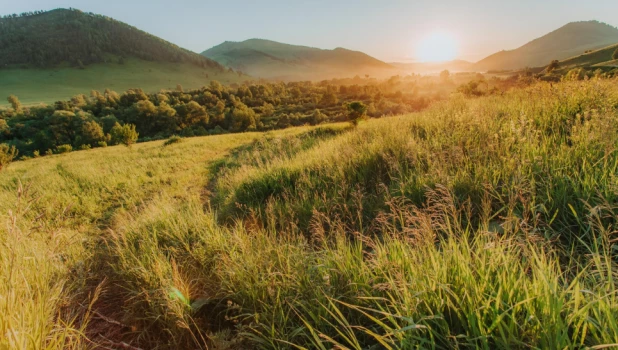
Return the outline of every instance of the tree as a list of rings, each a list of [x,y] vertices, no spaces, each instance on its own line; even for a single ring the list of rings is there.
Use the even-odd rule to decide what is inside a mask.
[[[614,52],[612,56],[612,59],[617,60],[618,60],[618,47]]]
[[[21,103],[18,98],[18,97],[14,95],[10,95],[7,100],[11,105],[15,111],[16,112],[18,113],[21,112],[22,107]]]
[[[83,144],[91,145],[92,146],[96,145],[100,142],[105,140],[105,135],[101,126],[101,125],[94,121],[86,121],[82,126],[81,135],[81,139]]]
[[[349,113],[348,116],[349,120],[355,128],[359,123],[360,121],[366,119],[367,106],[361,102],[358,101],[347,104],[347,108]]]
[[[312,115],[311,120],[311,125],[317,125],[322,123],[326,121],[327,120],[327,116],[324,114],[318,109],[316,109]]]
[[[16,156],[17,156],[18,152],[15,147],[16,146],[10,146],[7,144],[0,144],[0,171],[10,163],[11,163]]]
[[[547,68],[547,72],[550,73],[559,68],[560,66],[560,62],[557,60],[552,60],[548,67]]]
[[[111,131],[111,139],[114,144],[119,144],[121,143],[127,145],[125,146],[130,146],[137,141],[139,135],[135,129],[135,125],[131,124],[126,124],[121,126],[120,124],[116,123]]]

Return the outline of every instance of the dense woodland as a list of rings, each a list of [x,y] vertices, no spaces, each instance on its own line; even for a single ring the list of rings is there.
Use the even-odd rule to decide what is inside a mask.
[[[348,107],[361,107],[363,117],[378,117],[403,114],[424,109],[434,101],[446,99],[450,94],[457,91],[467,96],[478,96],[501,93],[512,86],[529,84],[533,80],[530,76],[511,79],[486,78],[481,75],[454,75],[444,72],[440,77],[396,76],[386,80],[364,78],[340,79],[320,82],[264,83],[225,86],[215,81],[198,90],[184,91],[180,85],[173,91],[161,91],[157,93],[146,93],[140,89],[132,89],[122,93],[109,90],[91,92],[90,96],[78,95],[66,101],[58,101],[52,105],[22,106],[17,95],[7,98],[12,107],[0,111],[0,142],[15,146],[21,158],[63,152],[69,149],[85,149],[123,143],[122,136],[115,136],[121,127],[134,126],[141,142],[162,139],[175,135],[187,137],[246,131],[265,131],[303,125],[315,125],[327,122],[350,121],[358,116],[358,111]]]
[[[74,10],[59,9],[48,12],[36,12],[0,17],[0,67],[24,66],[51,67],[66,63],[79,67],[94,63],[111,62],[123,63],[125,57],[134,57],[151,61],[180,62],[190,63],[204,68],[209,67],[224,70],[223,66],[207,58],[179,47],[136,28],[108,17]]]
[[[0,112],[0,142],[15,145],[23,157],[54,152],[62,145],[70,145],[75,149],[101,146],[121,142],[113,137],[113,126],[129,124],[135,125],[141,141],[166,138],[175,134],[183,136],[199,136],[229,132],[264,131],[308,124],[314,125],[330,121],[347,121],[349,116],[347,104],[358,101],[366,105],[366,116],[373,117],[400,114],[423,109],[433,100],[442,99],[442,95],[421,96],[415,88],[417,83],[394,80],[372,85],[333,85],[329,83],[269,83],[226,87],[215,81],[207,87],[191,91],[184,91],[180,86],[174,91],[163,91],[149,95],[140,89],[132,89],[121,94],[108,90],[102,92],[92,91],[90,96],[78,95],[67,101],[59,101],[54,104],[27,108],[22,106],[16,96],[9,97],[12,108]]]

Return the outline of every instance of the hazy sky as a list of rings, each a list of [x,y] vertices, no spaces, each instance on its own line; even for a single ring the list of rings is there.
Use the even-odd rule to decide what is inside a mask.
[[[386,61],[414,60],[416,44],[433,31],[447,31],[453,33],[459,44],[459,59],[477,60],[496,51],[515,48],[569,22],[595,19],[618,27],[618,0],[515,0],[511,1],[491,0],[464,1],[460,0],[314,0],[310,1],[276,0],[255,0],[251,1],[229,0],[58,0],[0,0],[1,14],[72,7],[109,16],[137,27],[188,49],[199,52],[225,41],[240,41],[251,38],[261,38],[329,49],[341,47],[362,51]]]

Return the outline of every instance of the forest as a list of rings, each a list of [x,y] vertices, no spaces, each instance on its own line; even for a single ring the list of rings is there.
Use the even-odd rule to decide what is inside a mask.
[[[223,71],[224,67],[210,59],[186,50],[136,28],[108,17],[91,13],[87,13],[74,9],[59,9],[48,12],[36,12],[11,15],[0,19],[0,68],[30,66],[45,68],[66,64],[80,68],[90,64],[108,62],[116,62],[120,64],[128,57],[135,57],[150,61],[181,62],[190,63],[203,68],[214,68]]]
[[[161,91],[157,93],[146,93],[140,89],[132,89],[120,94],[108,89],[102,92],[92,91],[90,96],[80,95],[53,104],[27,107],[22,105],[17,96],[9,96],[8,101],[13,108],[0,110],[0,142],[15,146],[22,158],[62,152],[68,148],[83,149],[118,144],[121,139],[113,137],[114,126],[133,125],[139,135],[139,141],[148,141],[167,138],[173,135],[186,137],[218,134],[230,132],[265,131],[303,125],[316,125],[326,122],[347,121],[353,113],[347,106],[358,101],[363,107],[363,116],[373,118],[419,111],[425,108],[435,101],[444,99],[457,88],[457,77],[447,73],[439,77],[397,76],[385,81],[367,78],[341,79],[321,82],[269,83],[265,82],[231,86],[227,87],[215,81],[200,89],[185,92],[180,84],[174,91]],[[459,89],[470,95],[480,95],[500,92],[500,83],[504,87],[508,82],[495,79],[489,82],[482,79]]]

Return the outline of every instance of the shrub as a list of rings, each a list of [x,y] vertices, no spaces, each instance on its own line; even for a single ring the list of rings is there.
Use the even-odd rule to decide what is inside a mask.
[[[348,117],[353,126],[357,126],[361,120],[367,119],[366,118],[367,107],[364,103],[356,101],[351,103],[347,105],[347,108],[349,113]]]
[[[90,150],[91,148],[92,147],[88,144],[84,144],[80,146],[79,149],[82,150]]]
[[[40,157],[40,152],[39,150],[35,150],[34,152],[33,150],[33,157],[36,158]]]
[[[17,155],[18,153],[15,147],[16,146],[10,146],[6,144],[0,144],[0,171],[6,166],[13,161],[13,160]]]
[[[121,126],[120,124],[116,123],[111,131],[111,139],[114,144],[119,144],[121,143],[127,145],[125,146],[130,146],[137,141],[139,135],[135,129],[135,125],[131,124],[126,124]]]
[[[107,147],[107,142],[105,141],[100,141],[97,143],[97,147]]]
[[[164,146],[168,146],[173,144],[182,142],[182,137],[176,135],[172,135],[164,144]]]
[[[56,150],[58,154],[68,153],[72,151],[73,149],[73,147],[69,144],[65,144],[57,146]]]
[[[50,149],[48,149],[45,153],[46,156],[50,156],[53,155],[53,151]]]

